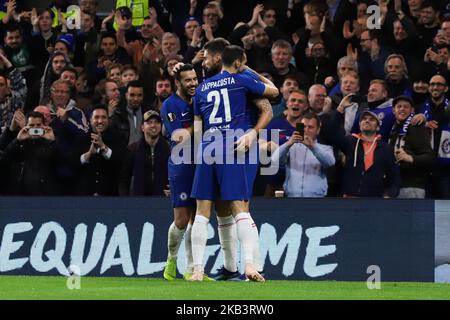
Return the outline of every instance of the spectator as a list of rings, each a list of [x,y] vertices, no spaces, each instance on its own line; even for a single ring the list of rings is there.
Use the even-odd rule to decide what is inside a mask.
[[[119,195],[164,195],[164,190],[168,183],[168,174],[167,163],[170,152],[169,143],[161,136],[162,125],[162,121],[158,112],[150,110],[144,114],[141,129],[144,135],[140,140],[129,145],[126,152],[120,178],[119,191]]]
[[[433,39],[437,33],[440,27],[439,18],[440,14],[439,9],[439,5],[434,1],[424,0],[420,8],[420,13],[419,17],[417,30],[421,37],[421,46],[420,50],[423,52],[432,45]]]
[[[35,71],[37,76],[41,75],[45,67],[47,61],[49,61],[50,56],[53,52],[57,36],[52,30],[54,14],[49,8],[38,12],[34,7],[32,11],[31,21],[33,29],[32,36],[30,39],[30,49],[33,54],[35,67]]]
[[[156,52],[159,48],[160,42],[162,39],[164,31],[158,23],[157,18],[158,18],[154,8],[150,8],[149,11],[150,15],[144,19],[143,23],[139,31],[140,37],[132,41],[126,41],[125,36],[125,27],[124,25],[126,21],[118,20],[117,41],[118,45],[126,49],[128,55],[132,57],[134,65],[136,65],[142,60],[144,53],[144,49],[147,45],[152,52],[152,60],[156,60]]]
[[[51,128],[44,125],[44,116],[38,112],[30,112],[27,117],[27,122],[26,126],[22,128],[14,141],[7,147],[2,156],[1,161],[10,168],[10,172],[8,188],[12,195],[32,196],[39,195],[44,196],[55,195],[59,187],[55,184],[54,173],[55,163],[58,157],[55,147],[55,137]]]
[[[445,96],[448,91],[448,85],[446,79],[440,75],[435,75],[430,79],[429,86],[429,96],[422,107],[419,112],[425,115],[427,121],[426,126],[430,129],[431,133],[432,146],[437,163],[432,167],[431,174],[431,197],[441,199],[450,199],[450,165],[448,161],[449,157],[448,150],[445,146],[445,142],[449,135],[450,109],[450,104],[449,99]]]
[[[447,17],[442,20],[441,27],[443,39],[446,42],[444,43],[450,44],[450,17]],[[439,30],[438,33],[439,35]]]
[[[95,86],[101,79],[105,77],[106,73],[106,69],[111,63],[127,64],[132,63],[131,59],[123,48],[118,46],[115,35],[111,33],[105,33],[101,35],[100,46],[100,51],[98,55],[90,62],[87,68],[87,71],[89,75],[89,81],[91,86]]]
[[[328,94],[330,97],[338,94],[342,94],[340,89],[341,85],[340,82],[343,75],[349,71],[352,71],[358,74],[358,70],[359,72],[357,61],[353,58],[349,56],[344,56],[338,60],[337,67],[337,78],[333,76],[330,76],[325,79],[324,84],[329,90]]]
[[[224,24],[222,24],[220,20],[223,18],[223,13],[221,8],[219,4],[215,2],[210,2],[204,7],[203,12],[203,27],[206,33],[211,32],[213,38],[222,37],[227,37],[229,31],[225,29]]]
[[[109,117],[111,117],[122,102],[121,95],[119,88],[116,82],[112,80],[103,80],[97,85],[96,90],[98,97],[99,95],[100,101],[99,99],[100,104],[107,106],[108,112]]]
[[[286,103],[290,94],[293,89],[299,89],[297,78],[293,75],[287,75],[284,80],[282,85],[280,88],[280,92],[282,96],[280,103],[272,106],[273,114],[273,118],[276,118],[283,115],[286,110]]]
[[[413,90],[411,98],[413,99],[414,107],[414,112],[417,113],[421,111],[421,109],[429,95],[429,83],[430,77],[429,70],[422,69],[415,73],[413,80]]]
[[[275,86],[280,87],[283,82],[285,77],[289,74],[294,74],[297,78],[300,89],[308,89],[308,80],[305,74],[298,71],[291,63],[293,55],[293,50],[291,44],[285,40],[278,40],[273,43],[271,51],[273,68],[272,73],[274,80]]]
[[[119,87],[119,88],[123,88],[122,81],[122,70],[123,66],[121,64],[113,63],[114,64],[110,64],[106,69],[106,79],[115,81]]]
[[[382,25],[381,34],[386,35],[387,44],[391,48],[392,52],[403,56],[407,64],[409,70],[413,70],[421,61],[423,57],[421,50],[417,50],[418,43],[420,43],[420,36],[414,23],[411,18],[400,9],[395,17],[389,16],[391,19],[384,21]]]
[[[284,189],[288,197],[322,197],[326,196],[328,187],[326,175],[326,168],[334,165],[335,161],[332,147],[321,144],[317,142],[317,138],[320,131],[320,119],[315,113],[306,113],[301,120],[304,125],[304,132],[303,137],[298,131],[294,131],[291,137],[272,154],[272,163],[280,162],[286,164],[286,177],[284,183]]]
[[[157,111],[159,112],[163,102],[168,97],[172,94],[173,90],[172,85],[172,81],[171,83],[170,78],[163,76],[156,80],[155,95],[156,98],[153,104],[152,109]]]
[[[425,68],[429,70],[434,74],[440,74],[447,78],[449,74],[448,66],[448,62],[450,57],[449,45],[445,44],[438,44],[431,47],[427,49],[424,58],[425,64]]]
[[[288,97],[287,104],[286,117],[273,118],[267,127],[269,141],[262,143],[262,147],[272,152],[281,145],[288,141],[296,128],[296,124],[301,122],[302,117],[307,109],[307,94],[301,90],[292,89]],[[277,174],[273,176],[269,176],[265,192],[265,196],[273,196],[274,192],[282,186],[285,175],[285,168],[282,164]]]
[[[367,106],[363,103],[360,104],[353,125],[351,133],[359,133],[359,124],[357,120],[360,118],[360,113],[364,110],[368,110],[372,112],[377,115],[380,121],[380,127],[379,132],[381,136],[384,141],[388,141],[391,129],[395,122],[395,118],[393,113],[392,104],[392,99],[388,99],[387,95],[388,95],[386,82],[383,80],[375,79],[370,82],[369,90],[367,97]]]
[[[135,66],[131,65],[124,65],[122,71],[121,81],[124,87],[127,87],[130,81],[137,81],[139,78],[138,70]]]
[[[6,73],[0,74],[0,133],[4,131],[6,127],[10,125],[14,112],[18,109],[24,107],[27,93],[27,89],[25,80],[19,70],[15,68],[5,55],[0,50],[0,64],[6,69]]]
[[[339,134],[335,134],[335,139],[336,147],[344,153],[345,157],[345,166],[343,180],[342,192],[344,197],[382,197],[391,198],[397,196],[400,183],[399,167],[396,163],[392,146],[382,141],[381,136],[376,134],[380,126],[378,116],[369,111],[365,111],[361,114],[360,123],[360,134],[355,134],[346,136]],[[336,132],[339,133],[338,128],[335,123]]]
[[[4,41],[4,49],[6,56],[17,70],[20,71],[27,81],[29,89],[34,80],[34,71],[35,65],[33,57],[30,53],[29,46],[24,42],[21,27],[17,24],[8,24],[6,30]]]
[[[400,186],[399,198],[425,198],[427,184],[429,177],[429,171],[433,164],[434,158],[433,151],[430,144],[430,135],[424,124],[416,126],[410,125],[414,114],[414,106],[411,98],[404,96],[394,98],[393,107],[395,118],[395,123],[392,129],[389,143],[394,149],[395,156],[400,168],[401,185]]]
[[[74,41],[74,57],[73,61],[75,66],[80,67],[86,68],[89,62],[93,60],[99,48],[100,36],[100,27],[96,28],[97,23],[101,24],[98,17],[94,14],[90,14],[82,11],[80,15],[80,30],[77,30]]]
[[[388,89],[388,96],[392,98],[401,95],[412,96],[412,89],[410,83],[408,79],[408,70],[403,56],[396,54],[392,54],[387,57],[384,67],[385,73],[385,79],[387,83]]]
[[[93,26],[96,30],[100,30],[101,28],[101,21],[100,16],[99,18],[97,14],[98,6],[98,1],[96,0],[79,0],[78,3],[82,14],[88,15],[93,18]]]
[[[196,41],[192,44],[193,39],[194,41],[194,34],[196,29],[200,27],[199,32],[203,31],[202,30],[200,26],[200,24],[196,18],[191,16],[187,18],[184,24],[184,37],[180,37],[181,45],[181,52],[184,56],[190,45],[191,46],[197,49],[202,47],[204,43],[205,37],[203,36],[197,36],[198,38],[198,42]]]
[[[111,126],[115,128],[120,134],[124,144],[129,145],[140,140],[142,136],[141,125],[143,121],[143,114],[149,109],[143,105],[144,99],[144,87],[139,81],[133,81],[128,84],[126,95],[126,108],[117,108],[111,117]]]
[[[421,12],[421,8],[423,1],[424,0],[408,0],[409,14],[414,20],[416,22],[419,20]]]
[[[246,51],[247,59],[247,63],[251,68],[258,69],[269,69],[272,64],[270,58],[271,44],[278,39],[290,40],[286,35],[282,33],[270,22],[270,25],[266,23],[260,14],[264,9],[263,4],[259,4],[254,7],[251,20],[246,23],[241,22],[237,24],[235,28],[229,37],[230,43],[242,46]],[[272,12],[273,8],[266,11]],[[271,15],[268,12],[267,15]]]
[[[308,104],[311,112],[316,113],[320,118],[324,114],[331,111],[332,104],[331,99],[327,96],[326,87],[320,84],[315,84],[310,87],[308,94]],[[321,126],[322,128],[322,123]]]
[[[343,123],[340,124],[344,128],[347,135],[351,133],[352,126],[356,118],[356,114],[359,108],[359,104],[361,101],[355,97],[361,97],[356,94],[359,92],[359,78],[358,74],[352,71],[349,71],[342,76],[340,80],[340,86],[343,98],[341,100],[341,95],[336,95],[331,97],[334,104],[339,100],[339,104],[336,109],[336,112],[342,113],[345,115],[342,117]]]
[[[330,52],[336,52],[336,50],[332,48],[328,48],[322,40],[320,40],[312,44],[310,48],[306,40],[305,43],[302,39],[307,37],[302,37],[300,41],[297,43],[295,51],[295,58],[297,66],[299,69],[304,71],[307,76],[310,83],[323,83],[328,76],[334,74],[334,70],[336,63],[335,59],[331,57]],[[333,54],[332,56],[336,57],[337,55]]]
[[[65,187],[59,194],[70,195],[75,194],[75,189],[77,174],[77,163],[75,160],[78,154],[80,145],[88,136],[89,124],[87,119],[83,111],[77,107],[75,101],[70,98],[70,87],[68,83],[62,80],[57,80],[52,85],[50,103],[47,105],[48,111],[53,117],[50,124],[56,138],[56,147],[58,151],[59,157],[54,169],[55,173],[55,177],[60,184]]]
[[[108,111],[106,107],[99,105],[95,106],[90,119],[91,131],[89,138],[85,139],[82,147],[83,153],[78,158],[81,165],[80,176],[78,179],[77,193],[81,195],[108,196],[113,196],[118,195],[118,178],[122,162],[122,157],[125,147],[117,132],[109,126]]]
[[[50,88],[53,82],[60,78],[61,73],[64,68],[72,66],[68,57],[68,56],[61,52],[54,52],[50,57],[43,74],[39,81],[37,81],[32,86],[30,95],[27,97],[26,108],[31,110],[37,105],[44,105],[49,102],[50,94]]]
[[[174,68],[177,63],[182,62],[183,58],[181,55],[175,54],[171,54],[166,57],[164,65],[164,70],[163,74],[169,77],[173,80],[174,78]]]
[[[75,42],[73,35],[69,33],[65,33],[67,34],[62,34],[58,36],[55,43],[54,52],[58,52],[59,51],[65,53],[69,58],[72,61],[74,57],[74,40]]]
[[[363,81],[367,89],[367,84],[374,79],[382,79],[385,77],[384,70],[384,64],[386,59],[389,55],[389,51],[381,42],[381,38],[379,34],[373,30],[366,30],[362,32],[360,40],[361,50],[362,51],[360,55],[358,55],[358,67],[361,75],[367,75]]]

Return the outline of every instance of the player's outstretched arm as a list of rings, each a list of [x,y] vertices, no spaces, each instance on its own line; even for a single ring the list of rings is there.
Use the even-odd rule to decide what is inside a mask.
[[[260,129],[265,129],[272,119],[273,117],[273,113],[272,106],[268,99],[266,98],[258,98],[253,101],[260,111],[260,116],[259,114],[258,120],[254,128],[258,133]]]

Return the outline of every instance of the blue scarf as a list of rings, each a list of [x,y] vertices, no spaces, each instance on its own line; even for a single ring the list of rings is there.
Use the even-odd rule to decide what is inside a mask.
[[[441,137],[438,148],[437,157],[438,162],[446,164],[450,164],[450,123],[440,123],[439,125],[442,130]],[[431,117],[431,101],[429,97],[425,103],[423,107],[422,111],[428,121],[432,120]],[[444,111],[449,107],[450,103],[449,99],[445,98],[444,103]]]
[[[431,100],[429,97],[425,102],[422,108],[422,112],[425,116],[427,121],[431,121]],[[444,110],[446,110],[449,106],[450,102],[449,99],[445,98],[444,103]]]

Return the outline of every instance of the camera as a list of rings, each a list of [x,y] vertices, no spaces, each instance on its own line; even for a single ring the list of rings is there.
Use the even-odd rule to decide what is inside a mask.
[[[28,131],[29,135],[32,136],[40,136],[44,135],[44,129],[42,128],[30,128]]]
[[[304,124],[302,123],[297,123],[296,126],[296,131],[299,132],[299,133],[303,138],[304,134]]]

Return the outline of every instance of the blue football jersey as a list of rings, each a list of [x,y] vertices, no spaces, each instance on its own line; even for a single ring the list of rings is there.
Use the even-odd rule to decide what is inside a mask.
[[[165,135],[170,141],[171,150],[176,144],[176,142],[172,141],[171,137],[174,132],[179,129],[185,129],[193,125],[193,106],[185,101],[175,93],[174,93],[164,101],[162,105],[160,114],[165,128]],[[190,139],[192,144],[194,139]],[[169,157],[169,164],[171,160]]]
[[[268,134],[268,138],[267,136],[268,141],[273,141],[276,134],[278,134],[279,138],[279,143],[277,144],[281,145],[288,141],[292,135],[296,128],[291,125],[284,116],[280,116],[280,117],[275,118],[268,124],[267,128]]]
[[[253,103],[253,99],[256,98],[250,94],[247,98],[247,105],[246,114],[248,122],[248,128],[254,128],[258,120],[260,113],[260,112],[259,108]],[[241,74],[246,76],[257,81],[259,81],[259,77],[253,72],[247,69],[245,69]]]
[[[241,73],[233,74],[223,71],[218,74],[204,81],[197,89],[194,99],[194,115],[202,117],[204,131],[211,129],[218,129],[223,132],[229,129],[248,129],[247,107],[248,101],[248,94],[261,97],[265,89],[265,85],[256,79]]]

